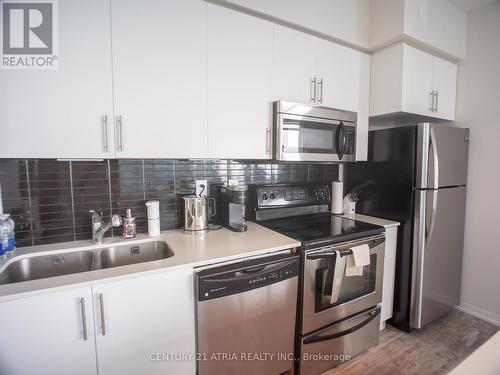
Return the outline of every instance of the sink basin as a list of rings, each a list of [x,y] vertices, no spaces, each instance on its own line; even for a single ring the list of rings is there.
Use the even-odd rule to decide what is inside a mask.
[[[0,275],[0,284],[7,284],[58,276],[88,271],[92,270],[93,255],[93,251],[79,251],[68,253],[36,256],[20,259],[10,264]]]
[[[164,241],[151,241],[132,245],[122,245],[103,248],[92,250],[86,250],[55,254],[50,254],[21,258],[9,264],[5,270],[0,273],[0,285],[46,278],[121,266],[152,261],[159,260],[171,257],[175,254]]]
[[[168,246],[165,242],[159,241],[152,242],[148,242],[134,245],[123,245],[106,248],[101,250],[100,255],[100,268],[104,269],[114,267],[139,263],[146,262],[168,258],[174,255],[173,251]]]

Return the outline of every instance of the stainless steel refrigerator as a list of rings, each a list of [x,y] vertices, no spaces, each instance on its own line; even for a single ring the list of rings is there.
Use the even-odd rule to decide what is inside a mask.
[[[369,135],[369,161],[347,164],[344,169],[345,194],[354,189],[359,195],[356,212],[402,222],[398,234],[394,307],[393,316],[390,323],[399,328],[408,331],[414,328],[420,328],[452,309],[459,303],[460,293],[465,216],[469,129],[464,129],[445,124],[422,123],[418,125],[371,131]]]

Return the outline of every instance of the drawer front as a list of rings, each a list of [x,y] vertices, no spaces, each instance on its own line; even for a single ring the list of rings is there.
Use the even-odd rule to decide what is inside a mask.
[[[319,331],[302,338],[301,343],[300,375],[312,375],[319,374],[343,362],[377,344],[379,340],[380,307],[376,307],[342,321],[331,325]]]

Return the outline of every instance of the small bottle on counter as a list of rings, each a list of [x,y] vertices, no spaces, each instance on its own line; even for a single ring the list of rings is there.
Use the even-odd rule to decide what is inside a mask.
[[[9,214],[0,214],[0,258],[5,256],[9,257],[14,253],[15,247],[15,234],[14,230],[15,226],[14,221],[11,219]]]
[[[126,216],[123,218],[122,231],[121,237],[124,239],[130,239],[135,237],[136,235],[136,228],[135,217],[133,217],[131,213],[131,209],[126,209]]]

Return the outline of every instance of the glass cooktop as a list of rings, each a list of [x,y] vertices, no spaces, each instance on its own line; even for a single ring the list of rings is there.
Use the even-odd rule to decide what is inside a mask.
[[[273,219],[259,222],[261,225],[302,242],[303,248],[310,248],[340,243],[374,235],[384,232],[384,228],[376,225],[355,220],[344,218],[327,213],[316,214]]]

